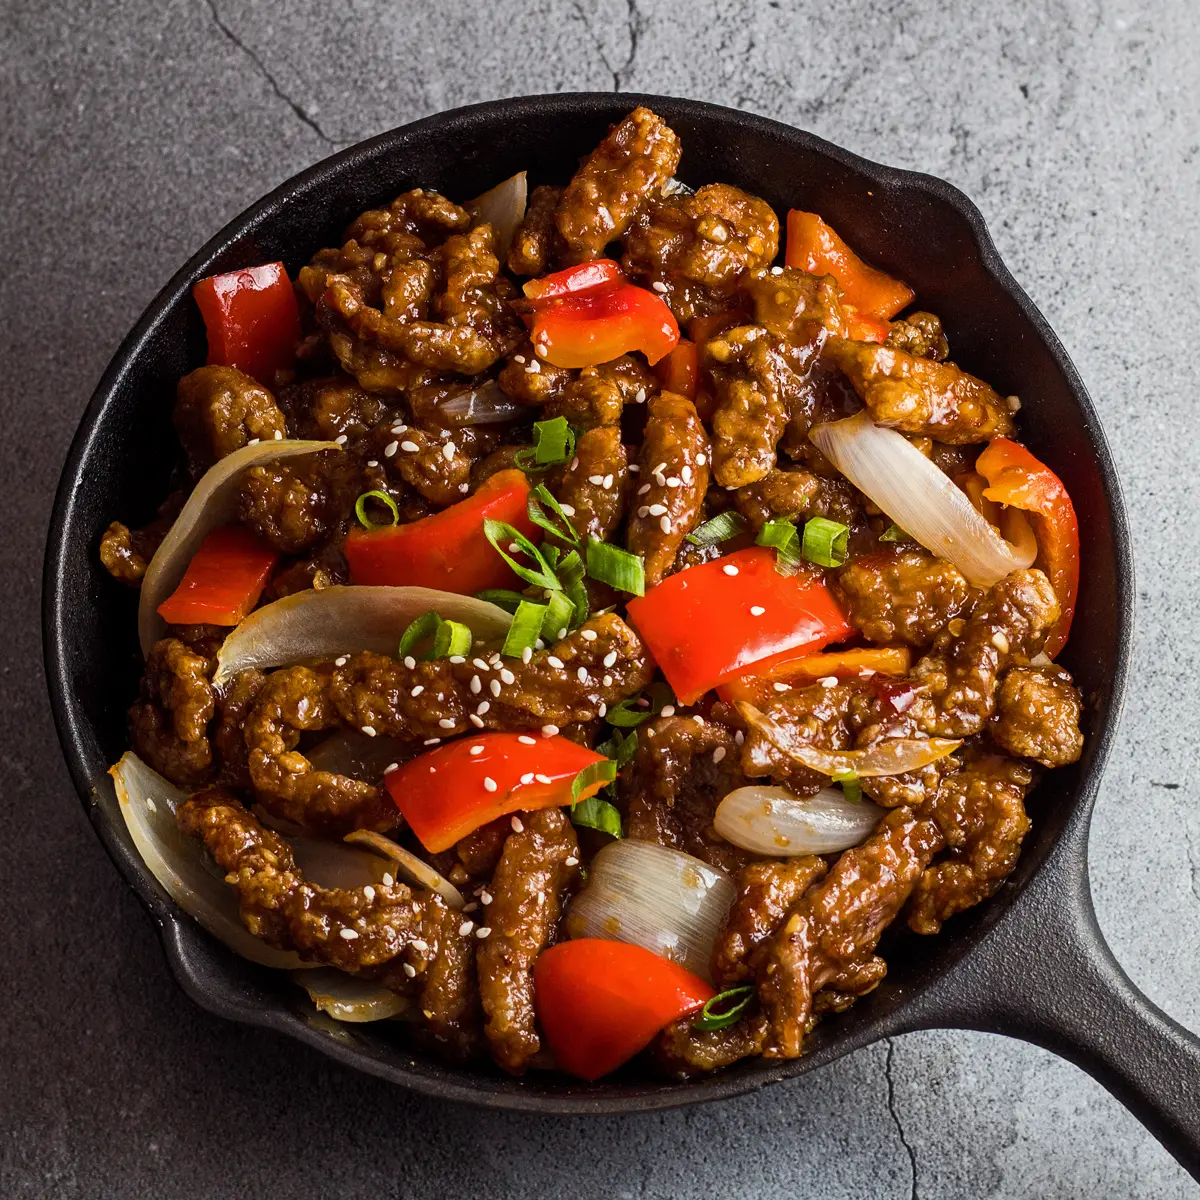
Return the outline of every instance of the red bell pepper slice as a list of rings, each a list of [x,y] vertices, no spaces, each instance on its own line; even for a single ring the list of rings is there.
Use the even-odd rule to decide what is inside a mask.
[[[641,1051],[663,1027],[702,1007],[716,995],[708,984],[682,967],[639,946],[600,938],[587,938],[562,942],[542,952],[534,964],[535,1006],[539,1025],[560,1069],[590,1082],[612,1071]]]
[[[886,320],[862,314],[852,309],[847,309],[847,335],[851,340],[881,344],[885,342],[891,331],[890,323]]]
[[[864,318],[890,319],[912,302],[916,293],[905,284],[864,262],[818,214],[792,209],[788,214],[785,259],[787,265],[819,275],[832,275],[839,285],[846,304]]]
[[[627,604],[627,613],[683,705],[692,703],[707,691],[754,668],[757,674],[780,662],[795,659],[802,648],[812,652],[851,635],[853,628],[825,583],[804,572],[788,578],[776,572],[774,551],[755,546],[724,556],[720,559],[677,572]]]
[[[763,672],[746,674],[720,685],[717,689],[720,699],[731,704],[741,700],[762,708],[765,703],[779,695],[774,685],[778,683],[798,687],[805,687],[822,678],[833,677],[840,679],[857,678],[867,675],[906,676],[911,666],[911,651],[905,646],[888,647],[865,647],[814,654],[802,651],[803,656],[792,660],[782,660]]]
[[[208,363],[234,367],[269,386],[273,386],[276,371],[293,365],[297,343],[300,338],[300,318],[295,292],[282,263],[276,262],[203,279],[193,287],[193,293],[204,320],[208,338]]]
[[[699,372],[698,349],[695,343],[682,338],[671,352],[656,365],[655,374],[662,389],[695,400],[697,392]]]
[[[269,575],[281,555],[244,526],[230,525],[212,530],[204,539],[191,560],[177,588],[157,609],[159,615],[170,624],[209,624],[221,626],[235,626],[255,607]]]
[[[990,484],[983,493],[985,498],[1029,513],[1037,540],[1039,553],[1037,563],[1047,574],[1058,598],[1062,614],[1045,645],[1045,653],[1053,659],[1066,643],[1073,617],[1078,591],[1080,550],[1078,520],[1068,493],[1060,478],[1021,445],[1007,438],[995,438],[977,458],[976,469]]]
[[[571,784],[580,771],[605,757],[564,737],[509,733],[489,733],[461,738],[423,754],[385,775],[385,784],[394,802],[425,848],[433,854],[449,849],[465,836],[498,817],[520,810],[528,811],[571,803]],[[605,785],[601,780],[583,789],[578,799],[586,799]]]
[[[505,470],[490,476],[472,496],[442,511],[410,523],[375,529],[351,528],[344,547],[353,584],[420,586],[469,595],[485,589],[511,587],[515,576],[486,539],[482,526],[486,518],[509,523],[536,542],[537,530],[527,515],[528,480],[520,470]]]
[[[629,282],[610,259],[581,265],[524,285],[532,315],[532,338],[538,355],[559,368],[580,368],[608,362],[629,351],[642,351],[652,366],[672,350],[679,340],[678,324],[662,297]]]

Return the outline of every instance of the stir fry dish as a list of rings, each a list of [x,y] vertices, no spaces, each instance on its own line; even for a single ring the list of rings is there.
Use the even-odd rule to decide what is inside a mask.
[[[939,317],[914,308],[914,291],[858,256],[817,213],[776,211],[731,183],[681,184],[679,137],[653,112],[639,107],[613,128],[568,181],[527,188],[524,172],[464,204],[418,186],[360,217],[294,276],[275,262],[204,279],[193,292],[208,335],[208,361],[179,380],[172,413],[182,449],[173,491],[148,527],[109,526],[98,553],[113,577],[138,589],[144,676],[129,715],[130,749],[112,771],[131,837],[152,873],[184,910],[243,957],[290,973],[296,1007],[344,1021],[371,1021],[443,1058],[597,1079],[631,1061],[680,1079],[754,1056],[797,1058],[816,1022],[878,987],[892,957],[995,892],[1013,869],[1030,826],[1024,802],[1039,773],[1079,759],[1081,695],[1055,659],[1068,639],[1079,576],[1078,524],[1063,483],[1018,440],[1018,401],[955,365]]]

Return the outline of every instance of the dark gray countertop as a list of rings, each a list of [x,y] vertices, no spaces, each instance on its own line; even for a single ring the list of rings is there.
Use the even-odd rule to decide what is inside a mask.
[[[0,696],[0,781],[10,820],[0,846],[7,1012],[0,1026],[0,1195],[7,1197],[563,1197],[769,1197],[791,1192],[828,1197],[1198,1197],[1200,1190],[1120,1106],[1073,1066],[1020,1043],[983,1035],[929,1032],[870,1048],[800,1082],[719,1106],[640,1118],[555,1121],[481,1113],[415,1098],[330,1065],[311,1051],[199,1013],[170,982],[148,921],[94,840],[62,766],[43,694],[37,614],[41,547],[58,466],[89,392],[128,325],[188,253],[245,204],[336,147],[447,106],[522,92],[624,88],[697,96],[783,118],[870,157],[942,175],[965,189],[984,211],[1005,259],[1054,324],[1094,393],[1122,468],[1137,542],[1140,608],[1137,657],[1127,714],[1092,830],[1092,880],[1102,925],[1135,980],[1176,1018],[1200,1030],[1200,811],[1189,772],[1200,762],[1194,727],[1196,538],[1196,382],[1177,348],[1200,328],[1196,265],[1200,257],[1200,33],[1193,0],[1018,0],[1002,5],[864,0],[847,21],[829,4],[617,0],[415,4],[368,0],[243,4],[228,0],[7,0],[0,7],[0,152],[3,169],[0,508],[11,522],[0,548],[8,637]]]

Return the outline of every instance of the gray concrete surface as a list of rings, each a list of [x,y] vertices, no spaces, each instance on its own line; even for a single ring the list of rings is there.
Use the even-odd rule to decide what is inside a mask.
[[[1200,1190],[1116,1102],[1074,1067],[1018,1042],[954,1032],[913,1036],[866,1050],[807,1080],[721,1106],[637,1119],[552,1121],[487,1114],[413,1098],[332,1066],[310,1051],[200,1014],[171,984],[146,918],[111,869],[72,795],[44,703],[36,613],[41,549],[57,467],[87,396],[128,324],[194,246],[263,191],[339,146],[447,106],[522,92],[620,87],[707,98],[788,120],[871,157],[936,173],[963,187],[983,209],[1005,258],[1057,329],[1093,391],[1122,467],[1137,541],[1140,611],[1133,691],[1092,834],[1092,881],[1103,926],[1133,978],[1177,1019],[1200,1030],[1200,811],[1191,773],[1200,763],[1193,716],[1198,657],[1193,621],[1197,583],[1196,390],[1186,348],[1200,324],[1194,265],[1200,258],[1200,27],[1194,0],[924,0],[862,0],[858,3],[607,0],[577,2],[325,0],[248,4],[230,0],[5,0],[0,6],[0,314],[0,509],[8,523],[0,547],[5,637],[0,694],[0,791],[8,815],[0,845],[5,1011],[0,1021],[0,1195],[7,1197],[580,1197],[1117,1197],[1196,1198]]]

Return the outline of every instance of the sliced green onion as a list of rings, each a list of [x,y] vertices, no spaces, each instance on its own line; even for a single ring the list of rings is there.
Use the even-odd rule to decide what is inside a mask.
[[[526,648],[533,649],[540,635],[547,610],[545,606],[522,599],[515,612],[501,650],[501,655],[520,658]]]
[[[718,515],[705,522],[687,535],[686,541],[698,546],[708,546],[715,545],[735,537],[746,529],[745,519],[736,511],[730,510]]]
[[[535,422],[533,426],[534,445],[519,451],[515,458],[516,465],[527,470],[533,467],[547,467],[566,463],[574,456],[576,442],[575,435],[565,417],[560,416],[549,420]]]
[[[494,604],[510,613],[515,613],[520,604],[526,601],[527,597],[521,593],[506,589],[488,589],[475,594],[475,598],[490,603]]]
[[[582,792],[597,782],[608,784],[615,780],[617,772],[617,765],[613,760],[605,758],[582,769],[576,776],[571,785],[572,808],[576,805]]]
[[[907,539],[907,534],[897,524],[893,523],[879,536],[878,541],[892,543]]]
[[[651,717],[658,715],[666,706],[675,704],[674,695],[666,684],[655,682],[647,688],[645,698],[649,700],[649,704],[642,708],[637,707],[641,697],[633,697],[621,702],[608,710],[605,719],[613,727],[635,728]]]
[[[585,571],[583,562],[578,552],[572,550],[563,555],[557,547],[544,547],[544,553],[551,562],[565,596],[575,606],[568,629],[577,628],[587,620],[589,613],[589,599],[585,582]]]
[[[703,1006],[699,1018],[692,1023],[692,1028],[701,1031],[711,1031],[724,1029],[734,1024],[742,1017],[753,998],[756,990],[753,985],[744,985],[723,991],[712,998]]]
[[[858,777],[853,771],[848,770],[835,773],[831,777],[832,781],[841,784],[842,792],[845,799],[852,802],[861,802],[863,798],[862,788]]]
[[[620,816],[619,812],[613,804],[595,795],[579,803],[572,809],[571,820],[575,825],[594,829],[618,839],[623,836]]]
[[[518,577],[534,585],[552,590],[560,590],[559,581],[539,549],[522,533],[510,524],[487,518],[484,522],[485,536],[494,549],[498,552]],[[533,570],[517,562],[508,551],[508,545],[513,545],[536,564],[539,569]]]
[[[558,641],[563,632],[570,629],[575,606],[563,592],[554,592],[547,599],[542,626],[542,637],[548,642]]]
[[[380,528],[397,525],[400,521],[400,516],[398,508],[392,497],[382,490],[370,490],[358,496],[355,502],[354,511],[361,525],[368,529]],[[384,505],[390,512],[392,519],[389,523],[371,521],[367,513],[366,506],[368,500],[375,500]]]
[[[559,502],[542,483],[530,491],[527,503],[527,513],[533,523],[549,533],[574,545],[578,545],[579,537]],[[548,518],[542,508],[544,503],[562,524],[558,525]]]
[[[587,547],[587,572],[590,577],[607,584],[617,590],[631,593],[637,596],[644,595],[645,588],[644,565],[640,557],[616,546],[590,538]]]
[[[778,518],[766,522],[759,531],[755,544],[774,548],[776,552],[776,569],[779,574],[787,576],[795,573],[801,563],[801,548],[797,527],[790,519]]]
[[[618,729],[614,729],[612,736],[598,745],[596,749],[615,762],[619,772],[631,761],[638,745],[638,735],[634,729],[623,736]]]
[[[403,633],[399,646],[399,657],[413,656],[424,661],[469,653],[472,643],[472,633],[468,627],[458,622],[443,620],[437,612],[431,610],[414,620]],[[427,651],[417,652],[416,647],[427,640],[431,645]]]
[[[805,523],[802,542],[802,554],[805,559],[823,567],[839,567],[846,561],[849,530],[847,525],[821,517],[814,517]]]

